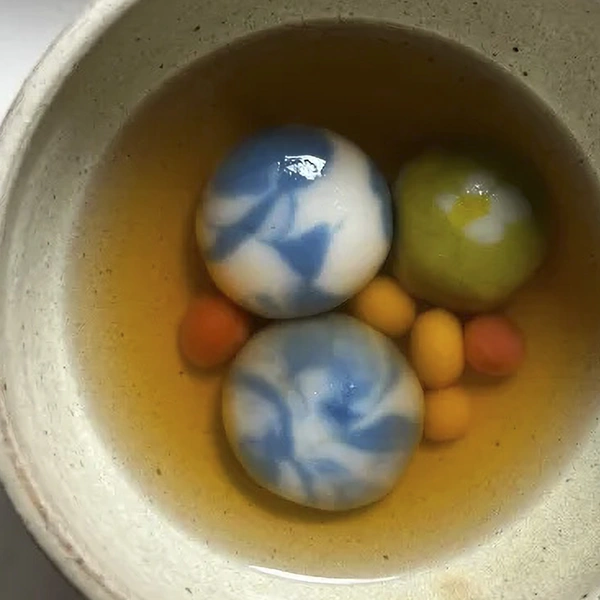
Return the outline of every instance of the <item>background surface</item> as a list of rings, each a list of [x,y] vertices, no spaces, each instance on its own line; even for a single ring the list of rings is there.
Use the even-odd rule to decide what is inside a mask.
[[[22,83],[48,46],[64,27],[68,25],[90,0],[0,0],[0,121],[3,119]],[[3,491],[0,488],[0,599],[5,600],[85,600],[65,580],[37,547],[24,528]]]

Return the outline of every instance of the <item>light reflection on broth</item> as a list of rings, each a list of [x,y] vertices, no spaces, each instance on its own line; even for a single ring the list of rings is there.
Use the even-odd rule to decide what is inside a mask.
[[[586,355],[598,333],[599,291],[592,233],[594,184],[579,161],[577,149],[527,91],[492,67],[451,44],[398,29],[361,25],[279,30],[237,45],[198,64],[147,101],[122,132],[99,169],[75,243],[72,268],[73,338],[90,409],[107,444],[150,500],[193,536],[254,566],[318,577],[381,578],[438,560],[503,529],[541,496],[594,418],[595,406],[586,389]],[[201,188],[230,146],[259,127],[293,121],[328,127],[355,141],[376,160],[391,181],[401,161],[430,140],[456,135],[490,139],[529,159],[544,176],[559,223],[551,259],[537,278],[518,294],[507,311],[525,330],[530,355],[518,377],[489,386],[473,379],[468,383],[475,395],[475,422],[468,438],[449,447],[422,446],[396,490],[374,507],[333,516],[292,506],[253,486],[231,456],[221,431],[218,394],[222,376],[193,373],[179,358],[174,333],[191,294],[209,285],[193,241],[193,215]]]

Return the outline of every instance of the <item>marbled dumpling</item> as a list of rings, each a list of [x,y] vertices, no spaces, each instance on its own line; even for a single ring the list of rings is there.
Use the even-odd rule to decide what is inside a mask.
[[[250,476],[261,486],[284,498],[302,505],[327,510],[346,510],[369,504],[381,498],[390,491],[405,468],[421,438],[423,417],[423,393],[419,382],[402,354],[386,337],[351,317],[334,314],[273,325],[253,337],[234,361],[223,392],[223,414],[226,434],[234,452]]]
[[[458,311],[477,312],[490,310],[502,303],[539,268],[545,254],[545,238],[539,214],[521,188],[497,166],[468,155],[436,152],[425,154],[405,166],[394,187],[397,218],[396,240],[392,254],[395,274],[408,292],[433,304]]]
[[[354,144],[331,131],[301,126],[287,126],[262,132],[241,144],[225,159],[207,187],[198,209],[196,225],[197,240],[210,273],[220,290],[248,310],[270,318],[288,318],[312,315],[332,309],[353,295],[376,274],[389,252],[392,232],[391,195],[386,183],[370,159]]]

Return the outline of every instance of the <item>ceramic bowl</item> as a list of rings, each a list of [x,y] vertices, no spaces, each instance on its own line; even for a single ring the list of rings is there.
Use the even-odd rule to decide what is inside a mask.
[[[287,600],[578,600],[600,598],[600,429],[598,423],[600,197],[595,177],[600,169],[600,5],[595,0],[99,0],[52,46],[21,91],[0,132],[0,470],[3,482],[29,529],[62,570],[92,600],[186,600],[194,598]],[[432,507],[446,492],[441,484],[428,493],[416,493],[407,508],[423,506],[419,531],[411,533],[399,509],[385,505],[394,519],[366,544],[373,522],[368,512],[350,517],[355,520],[351,534],[339,535],[338,523],[313,514],[300,518],[289,506],[278,506],[274,515],[233,467],[221,469],[232,480],[214,489],[211,508],[183,520],[173,516],[186,501],[182,491],[171,504],[175,511],[165,510],[160,494],[168,494],[168,485],[151,494],[137,475],[162,478],[190,466],[174,462],[168,474],[160,464],[135,468],[111,442],[110,416],[100,428],[92,406],[112,384],[109,372],[94,392],[82,367],[95,341],[73,343],[75,337],[85,339],[87,323],[81,319],[74,299],[94,290],[71,274],[83,226],[98,217],[89,191],[111,144],[145,99],[171,78],[219,48],[223,54],[235,48],[235,40],[282,25],[312,43],[303,46],[314,61],[314,77],[328,57],[308,51],[348,27],[368,29],[367,39],[388,57],[388,67],[361,60],[360,44],[342,43],[336,51],[349,57],[331,76],[343,72],[372,94],[362,94],[371,121],[381,119],[377,135],[394,144],[398,132],[438,123],[437,114],[449,115],[443,134],[468,120],[474,133],[495,134],[513,142],[543,168],[545,178],[552,185],[558,235],[552,263],[562,286],[557,293],[564,302],[539,326],[530,356],[554,356],[547,364],[540,358],[525,374],[530,393],[512,407],[515,419],[485,445],[468,442],[453,452],[486,457],[480,469],[458,468],[452,476],[467,490],[444,511],[455,523],[471,523],[446,532]],[[155,175],[139,196],[147,192],[149,212],[155,208],[152,198],[161,193],[177,207],[183,192],[166,178],[168,152],[156,158]],[[518,452],[513,475],[493,476],[512,448],[502,444],[504,434],[528,447],[520,469]],[[546,402],[553,408],[544,430],[522,428],[521,404],[543,411]],[[344,122],[360,126],[362,112],[352,109],[316,125],[330,125],[344,135]],[[163,363],[181,369],[174,348],[170,359],[142,355],[150,382]],[[183,296],[166,296],[147,329],[161,328],[161,306],[184,307]],[[156,150],[154,137],[165,135],[160,118],[147,126],[147,158]],[[290,534],[288,547],[307,560],[296,568],[285,544],[263,549],[268,540]],[[501,403],[483,400],[490,427],[503,421]],[[458,52],[470,68],[431,72]],[[98,237],[96,263],[102,274],[106,240],[118,235],[108,230]],[[429,90],[427,102],[402,103],[414,86]],[[400,83],[389,92],[365,84],[369,77]],[[281,91],[294,90],[295,80],[273,80],[279,87],[272,104],[279,103]],[[319,86],[304,113],[318,121]],[[360,142],[367,152],[378,145],[366,125]],[[536,315],[536,299],[520,302],[519,314]],[[104,397],[108,413],[120,411],[119,397]],[[245,537],[245,526],[263,531],[261,542]],[[562,348],[579,370],[562,369]],[[386,550],[394,537],[404,540],[396,555]],[[452,104],[455,91],[472,86],[462,97],[469,101]],[[495,82],[499,76],[513,92],[501,94]],[[265,77],[255,86],[266,106]],[[170,226],[168,212],[157,212],[156,222]],[[398,106],[397,126],[383,126]],[[190,107],[173,105],[166,120]],[[201,445],[213,426],[196,431]],[[488,494],[486,511],[479,510],[478,496]],[[111,308],[109,300],[95,307],[100,313]],[[405,50],[413,57],[409,65],[402,63]],[[170,399],[175,414],[179,408],[177,395]],[[154,451],[151,442],[142,448],[149,457]],[[197,94],[211,94],[210,81]],[[394,165],[381,165],[388,178]],[[421,548],[418,542],[422,534],[430,541]],[[161,244],[160,226],[152,243]],[[271,73],[286,74],[286,64]],[[546,324],[556,329],[545,338]],[[135,235],[135,219],[126,231]]]

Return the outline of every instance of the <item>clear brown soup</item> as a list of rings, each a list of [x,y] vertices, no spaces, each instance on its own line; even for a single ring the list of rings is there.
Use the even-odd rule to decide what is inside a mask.
[[[375,578],[398,574],[409,568],[422,567],[479,544],[516,522],[557,478],[597,414],[589,389],[589,359],[598,338],[600,301],[593,223],[598,192],[578,149],[549,111],[514,77],[455,44],[405,30],[362,24],[317,24],[309,27],[281,29],[240,42],[199,62],[148,99],[121,132],[100,165],[74,245],[71,277],[74,347],[90,410],[108,446],[152,504],[198,540],[252,565],[321,577]],[[549,260],[541,273],[514,298],[507,310],[526,331],[529,357],[519,376],[490,386],[471,379],[476,416],[469,437],[449,447],[422,446],[395,491],[378,504],[364,510],[335,515],[300,509],[260,490],[247,479],[228,450],[220,427],[219,394],[221,374],[205,375],[190,370],[178,355],[175,328],[190,296],[210,285],[195,247],[193,233],[194,213],[201,189],[229,147],[260,127],[297,121],[331,128],[362,145],[392,182],[402,161],[429,142],[456,136],[502,146],[542,176],[555,225]]]

